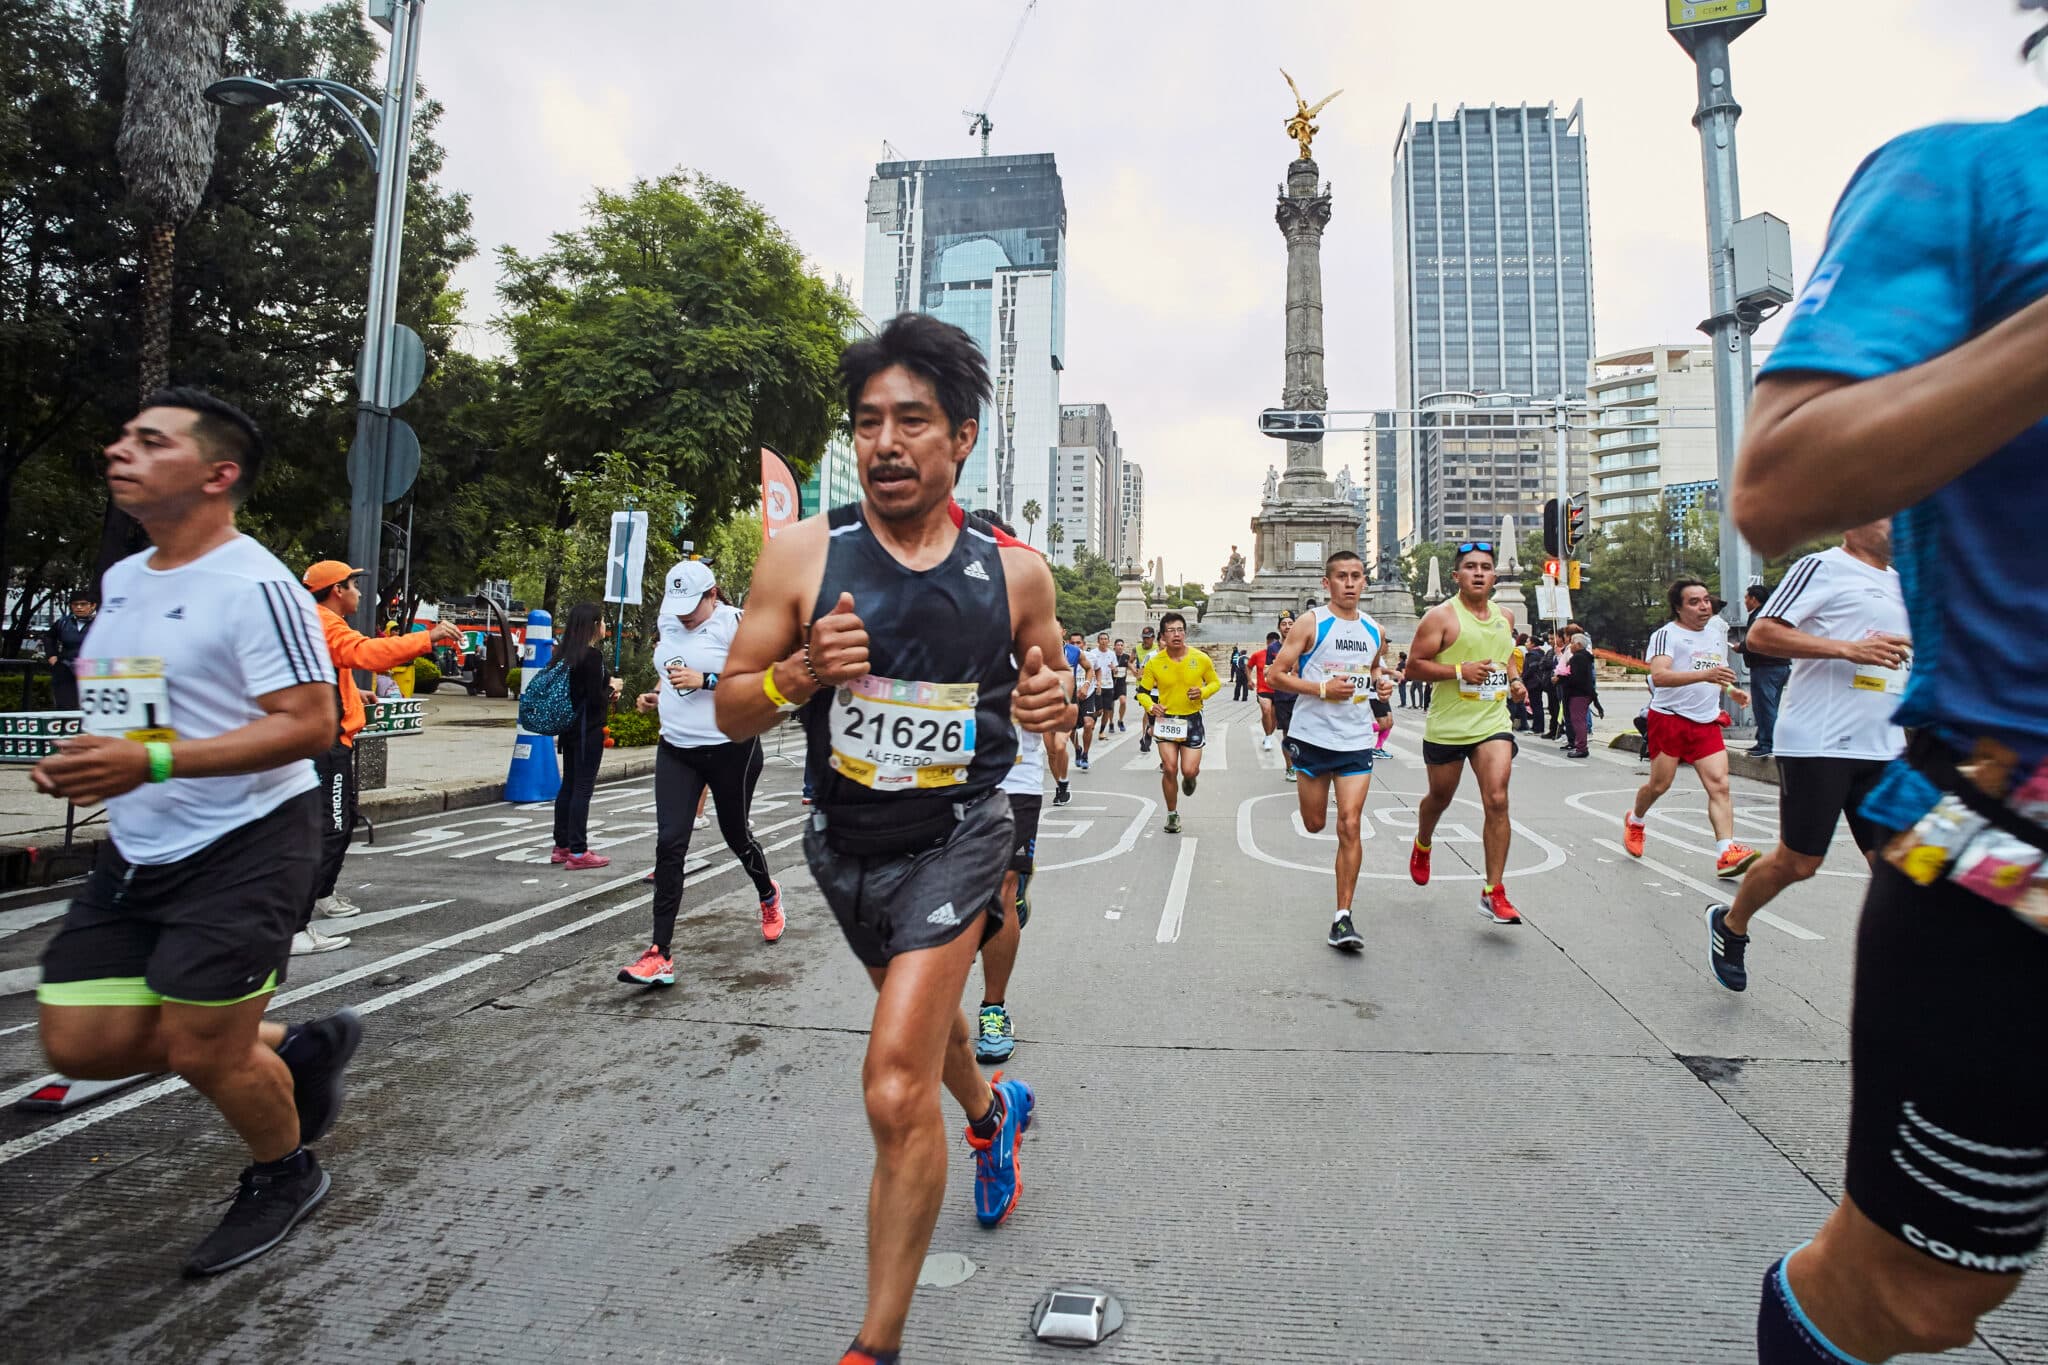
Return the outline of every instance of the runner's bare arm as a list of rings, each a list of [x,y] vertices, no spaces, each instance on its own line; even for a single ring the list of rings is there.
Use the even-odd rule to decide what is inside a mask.
[[[2041,299],[1946,353],[1913,368],[1858,382],[1836,375],[1807,372],[1766,377],[1757,384],[1731,489],[1732,514],[1741,533],[1766,557],[1781,554],[1806,539],[1868,522],[1911,506],[1997,451],[2048,415],[2048,299]]]
[[[1456,620],[1447,603],[1431,609],[1423,618],[1411,645],[1407,677],[1412,682],[1436,683],[1456,680],[1459,670],[1451,666],[1437,663],[1435,657],[1456,641],[1458,634]]]
[[[802,705],[821,688],[805,661],[805,627],[823,577],[828,535],[827,519],[814,516],[766,541],[755,567],[746,606],[727,656],[727,666],[713,695],[718,729],[729,738],[745,741],[775,727],[781,717],[763,682],[771,670],[776,689],[789,701]],[[858,657],[865,672],[865,639],[862,635]],[[822,656],[824,642],[816,641]]]
[[[1318,685],[1305,682],[1299,675],[1300,659],[1312,643],[1314,632],[1314,617],[1304,615],[1291,626],[1280,652],[1268,667],[1269,680],[1275,690],[1310,696],[1326,695]]]
[[[1061,668],[1054,667],[1049,661],[1062,659],[1061,639],[1054,609],[1055,597],[1053,578],[1043,558],[1035,550],[1004,547],[1001,552],[1013,630],[1013,650],[1021,666],[1012,701],[1012,714],[1020,726],[1037,734],[1072,729],[1077,718]]]
[[[339,724],[337,689],[331,682],[297,684],[254,699],[265,714],[256,721],[219,736],[172,742],[172,773],[175,778],[223,777],[264,771],[318,755],[333,745]],[[31,776],[38,789],[85,806],[125,793],[147,782],[150,772],[149,752],[141,741],[82,735],[59,743],[57,752],[37,765]]]
[[[1784,658],[1834,659],[1882,667],[1896,667],[1903,663],[1910,646],[1910,638],[1900,635],[1880,634],[1864,640],[1838,640],[1810,634],[1779,618],[1761,618],[1750,627],[1746,639],[1747,647],[1757,653]]]

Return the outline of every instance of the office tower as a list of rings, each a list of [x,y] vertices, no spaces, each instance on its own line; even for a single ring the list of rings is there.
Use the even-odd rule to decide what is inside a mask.
[[[1375,571],[1381,555],[1389,551],[1398,552],[1398,473],[1399,433],[1394,429],[1401,424],[1398,415],[1389,410],[1373,413],[1373,430],[1367,434],[1367,482],[1372,490],[1372,511],[1369,530],[1367,562]]]
[[[1109,408],[1102,403],[1062,404],[1054,476],[1056,503],[1048,506],[1049,518],[1062,526],[1062,541],[1052,548],[1055,562],[1070,565],[1081,548],[1116,564],[1121,522],[1119,510],[1122,493],[1122,454]]]
[[[1053,467],[1059,417],[1059,374],[1063,367],[1066,215],[1062,184],[1052,154],[881,162],[869,184],[862,308],[880,326],[901,312],[926,312],[959,326],[977,340],[988,359],[996,394],[982,414],[980,437],[959,483],[957,497],[964,506],[994,508],[1015,524],[1025,502],[1036,499],[1050,512],[1054,502]]]
[[[1556,494],[1556,435],[1550,413],[1528,410],[1516,396],[1483,397],[1462,393],[1425,396],[1413,438],[1415,444],[1417,543],[1497,539],[1505,515],[1513,518],[1517,536],[1541,528],[1544,502]],[[1574,495],[1586,487],[1587,436],[1583,427],[1575,424],[1567,439],[1567,489]]]
[[[1417,120],[1411,106],[1400,127],[1393,174],[1397,407],[1426,408],[1433,395],[1464,395],[1475,400],[1510,394],[1542,399],[1583,394],[1590,373],[1594,318],[1583,104],[1561,118],[1555,105],[1460,107],[1451,115]],[[1419,442],[1415,433],[1403,433],[1397,477],[1397,532],[1403,547],[1436,537],[1425,521]]]
[[[1589,522],[1598,525],[1658,511],[1660,507],[1696,505],[1700,487],[1719,488],[1714,409],[1714,347],[1704,341],[1635,348],[1598,357],[1587,391],[1593,462]],[[1752,362],[1761,367],[1771,348],[1755,347]],[[1710,495],[1705,510],[1719,510]]]

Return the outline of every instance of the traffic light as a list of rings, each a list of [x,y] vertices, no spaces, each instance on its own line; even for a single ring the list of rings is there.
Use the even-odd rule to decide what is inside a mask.
[[[1562,582],[1565,570],[1563,563],[1560,559],[1554,557],[1544,560],[1543,571],[1544,576],[1554,582]]]
[[[1545,502],[1542,518],[1543,546],[1546,556],[1559,556],[1563,551],[1559,538],[1558,499],[1552,498]],[[1546,566],[1546,573],[1553,572]]]
[[[1561,551],[1569,556],[1584,537],[1587,514],[1587,507],[1583,495],[1572,499],[1568,508],[1564,544]]]
[[[1575,591],[1581,588],[1581,564],[1579,560],[1573,559],[1568,562],[1567,569],[1567,584],[1568,588]]]

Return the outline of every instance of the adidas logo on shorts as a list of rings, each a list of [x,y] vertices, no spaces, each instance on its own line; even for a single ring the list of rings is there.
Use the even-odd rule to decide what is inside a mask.
[[[953,903],[949,901],[930,913],[927,917],[927,922],[935,925],[948,926],[960,924],[960,920],[955,910]]]

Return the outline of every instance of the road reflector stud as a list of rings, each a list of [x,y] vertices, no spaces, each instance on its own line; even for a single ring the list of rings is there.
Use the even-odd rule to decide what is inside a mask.
[[[1060,1288],[1052,1291],[1039,1300],[1032,1313],[1032,1328],[1038,1340],[1062,1346],[1088,1347],[1101,1343],[1122,1327],[1125,1312],[1118,1300],[1102,1292],[1084,1288]]]
[[[57,1075],[49,1076],[33,1091],[16,1102],[15,1107],[19,1112],[50,1113],[64,1112],[149,1079],[148,1073],[110,1080],[80,1080]]]

